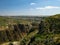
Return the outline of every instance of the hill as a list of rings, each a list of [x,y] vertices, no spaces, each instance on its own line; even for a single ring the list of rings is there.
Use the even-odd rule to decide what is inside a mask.
[[[5,44],[5,45],[60,45],[60,18],[59,18],[60,14],[57,14],[53,16],[49,16],[49,17],[32,17],[32,18],[30,17],[30,18],[27,17],[27,18],[26,17],[24,18],[24,17],[20,17],[18,18],[18,17],[17,18],[16,17],[0,17],[1,20],[0,20],[3,25],[0,26],[5,26],[5,28],[4,29],[2,28],[3,30],[0,29],[0,44],[3,45]],[[8,28],[6,28],[7,26]],[[6,22],[4,23],[4,22]],[[5,25],[4,24],[5,24]],[[1,28],[1,27],[0,27]]]

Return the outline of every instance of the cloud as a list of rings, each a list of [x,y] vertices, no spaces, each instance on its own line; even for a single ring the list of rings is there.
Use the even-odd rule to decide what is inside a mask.
[[[43,7],[39,7],[35,9],[55,9],[60,8],[60,7],[54,6],[47,6]]]
[[[37,3],[30,3],[30,5],[35,5]]]

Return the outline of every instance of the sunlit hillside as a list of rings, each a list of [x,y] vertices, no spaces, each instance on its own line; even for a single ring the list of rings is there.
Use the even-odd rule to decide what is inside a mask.
[[[57,15],[46,17],[33,17],[27,18],[29,17],[16,17],[18,18],[14,17],[5,17],[1,16],[0,19],[0,45],[60,45],[60,17],[59,19],[60,14],[55,14]]]

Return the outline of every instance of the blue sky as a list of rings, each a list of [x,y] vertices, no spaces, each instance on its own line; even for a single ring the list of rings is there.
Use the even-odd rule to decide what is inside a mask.
[[[30,16],[30,15],[33,16],[47,16],[51,15],[58,14],[60,13],[60,0],[0,0],[0,15],[5,15],[3,16],[8,15],[13,15],[17,16],[17,15]]]

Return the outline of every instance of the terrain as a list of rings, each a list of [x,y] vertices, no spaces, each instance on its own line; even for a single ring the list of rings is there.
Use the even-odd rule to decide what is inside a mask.
[[[34,17],[30,16],[31,17],[27,16],[15,16],[17,17],[13,16],[0,16],[0,45],[60,45],[60,14],[55,14],[57,15],[45,17],[41,17],[35,16],[37,17],[33,16]]]

